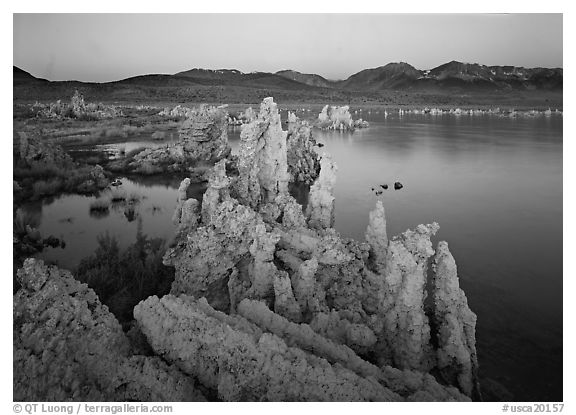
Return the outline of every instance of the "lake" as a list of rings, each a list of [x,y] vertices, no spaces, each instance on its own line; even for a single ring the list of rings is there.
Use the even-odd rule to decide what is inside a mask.
[[[336,188],[336,229],[346,236],[363,239],[369,213],[380,198],[386,210],[389,236],[423,223],[438,222],[441,228],[434,240],[446,240],[457,262],[461,286],[467,294],[470,307],[478,316],[477,341],[481,376],[486,390],[497,390],[501,384],[514,394],[514,399],[525,401],[562,401],[562,391],[562,116],[519,118],[503,118],[494,116],[404,115],[393,114],[385,118],[382,112],[363,112],[360,116],[371,123],[370,127],[352,133],[315,131],[315,137],[325,145],[321,150],[330,153],[339,167]],[[97,247],[96,236],[107,231],[118,238],[123,248],[135,241],[138,222],[147,236],[171,239],[175,229],[171,221],[181,177],[135,178],[122,178],[122,186],[99,197],[106,199],[117,191],[138,197],[131,210],[124,204],[112,206],[107,214],[94,214],[89,208],[96,198],[74,195],[25,206],[38,217],[41,234],[62,237],[67,244],[65,248],[48,248],[39,256],[71,270]],[[233,149],[237,149],[240,128],[231,128],[229,135]],[[205,187],[198,185],[189,190],[190,196],[200,198]],[[374,193],[383,183],[389,186],[380,196]],[[403,183],[403,189],[394,190],[395,181]],[[140,139],[138,146],[148,143]]]

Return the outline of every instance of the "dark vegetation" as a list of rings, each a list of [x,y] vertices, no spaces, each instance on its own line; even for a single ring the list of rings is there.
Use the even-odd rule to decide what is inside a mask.
[[[161,296],[169,292],[174,276],[174,268],[167,267],[162,264],[162,257],[165,250],[165,241],[160,238],[149,238],[142,233],[142,224],[139,220],[136,242],[125,249],[121,250],[116,239],[107,233],[98,237],[98,247],[94,253],[82,260],[74,274],[78,280],[86,283],[95,291],[102,303],[108,306],[110,310],[123,325],[127,326],[133,318],[132,313],[134,306],[152,294]]]
[[[72,170],[61,169],[55,166],[47,167],[23,168],[15,165],[13,172],[13,177],[21,188],[14,196],[20,201],[27,200],[38,200],[50,196],[54,196],[65,193],[93,194],[99,190],[93,183],[93,171],[91,167],[85,166]]]

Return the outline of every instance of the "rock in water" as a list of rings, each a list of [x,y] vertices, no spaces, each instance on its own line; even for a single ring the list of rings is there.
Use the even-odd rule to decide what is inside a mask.
[[[434,305],[434,319],[437,332],[438,347],[437,352],[438,367],[442,375],[447,382],[458,386],[461,391],[467,395],[476,398],[480,398],[480,391],[478,379],[478,367],[475,336],[476,316],[468,307],[466,296],[459,286],[456,263],[448,248],[448,244],[442,240],[437,247],[433,265],[432,294]]]
[[[198,110],[194,110],[189,113],[179,130],[179,135],[186,157],[192,160],[197,161],[213,162],[218,161],[228,156],[232,152],[228,142],[227,133],[228,124],[227,121],[227,113],[224,108],[207,106],[202,105]]]
[[[345,131],[352,131],[357,128],[365,128],[369,127],[369,123],[361,119],[354,121],[349,111],[349,106],[341,106],[343,107],[325,105],[318,117],[316,124],[317,128]]]
[[[216,162],[229,156],[231,149],[228,142],[227,133],[227,112],[224,108],[201,105],[200,108],[187,111],[186,118],[179,131],[179,142],[154,149],[147,149],[135,155],[128,163],[126,167],[128,170],[143,174],[154,174],[166,172],[194,172],[201,176],[206,169]]]
[[[298,118],[295,113],[288,111],[287,120],[288,123],[296,123],[298,120]]]
[[[325,105],[318,117],[317,126],[322,129],[345,130],[354,130],[354,124],[348,106],[336,107],[338,106],[331,106]]]
[[[394,189],[397,190],[402,189],[403,187],[403,185],[399,182],[395,182],[394,185]]]
[[[360,119],[354,121],[353,126],[356,129],[364,128],[368,128],[369,127],[369,123],[367,121]]]
[[[427,277],[427,266],[428,260],[434,253],[430,237],[436,233],[439,228],[438,224],[434,223],[429,225],[419,225],[414,231],[409,230],[389,241],[384,276],[384,296],[382,304],[382,316],[384,323],[383,335],[393,366],[403,369],[414,369],[426,372],[432,368],[434,363],[431,355],[430,332],[429,321],[424,311],[425,286]]]

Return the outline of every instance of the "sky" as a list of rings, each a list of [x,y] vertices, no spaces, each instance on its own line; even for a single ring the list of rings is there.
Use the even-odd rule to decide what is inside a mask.
[[[260,71],[271,72],[290,68],[305,73],[316,73],[330,79],[344,79],[361,70],[385,65],[390,62],[407,62],[419,69],[430,69],[452,60],[489,65],[509,65],[531,67],[563,67],[562,14],[13,14],[13,64],[38,77],[53,80],[73,80],[102,82],[118,80],[133,76],[154,73],[172,74],[193,68],[222,69],[237,69],[244,72]]]

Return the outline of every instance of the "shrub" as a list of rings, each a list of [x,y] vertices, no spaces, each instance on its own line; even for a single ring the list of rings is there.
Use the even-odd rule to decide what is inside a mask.
[[[34,183],[32,188],[33,192],[33,196],[38,198],[39,197],[48,196],[56,194],[62,190],[64,183],[62,179],[58,178],[55,178],[47,180],[41,180]]]
[[[125,202],[127,198],[126,192],[117,189],[113,189],[111,193],[111,202],[114,203]]]
[[[38,214],[34,214],[22,209],[17,209],[13,221],[13,233],[18,236],[22,236],[27,235],[30,229],[35,229],[39,227],[40,223],[40,217]]]
[[[126,199],[129,204],[137,204],[141,201],[142,197],[141,195],[135,192],[132,192]]]
[[[158,238],[151,239],[142,233],[142,224],[139,220],[136,242],[121,252],[116,238],[112,237],[107,233],[98,237],[98,248],[92,255],[82,260],[75,274],[77,279],[88,284],[98,295],[102,303],[107,305],[121,323],[126,324],[132,320],[132,310],[137,303],[151,295],[163,295],[169,292],[174,276],[174,270],[163,265],[162,258],[165,247],[165,240]]]
[[[91,203],[89,208],[90,212],[90,216],[97,218],[101,218],[109,215],[110,201],[106,199],[97,199],[92,202]]]

